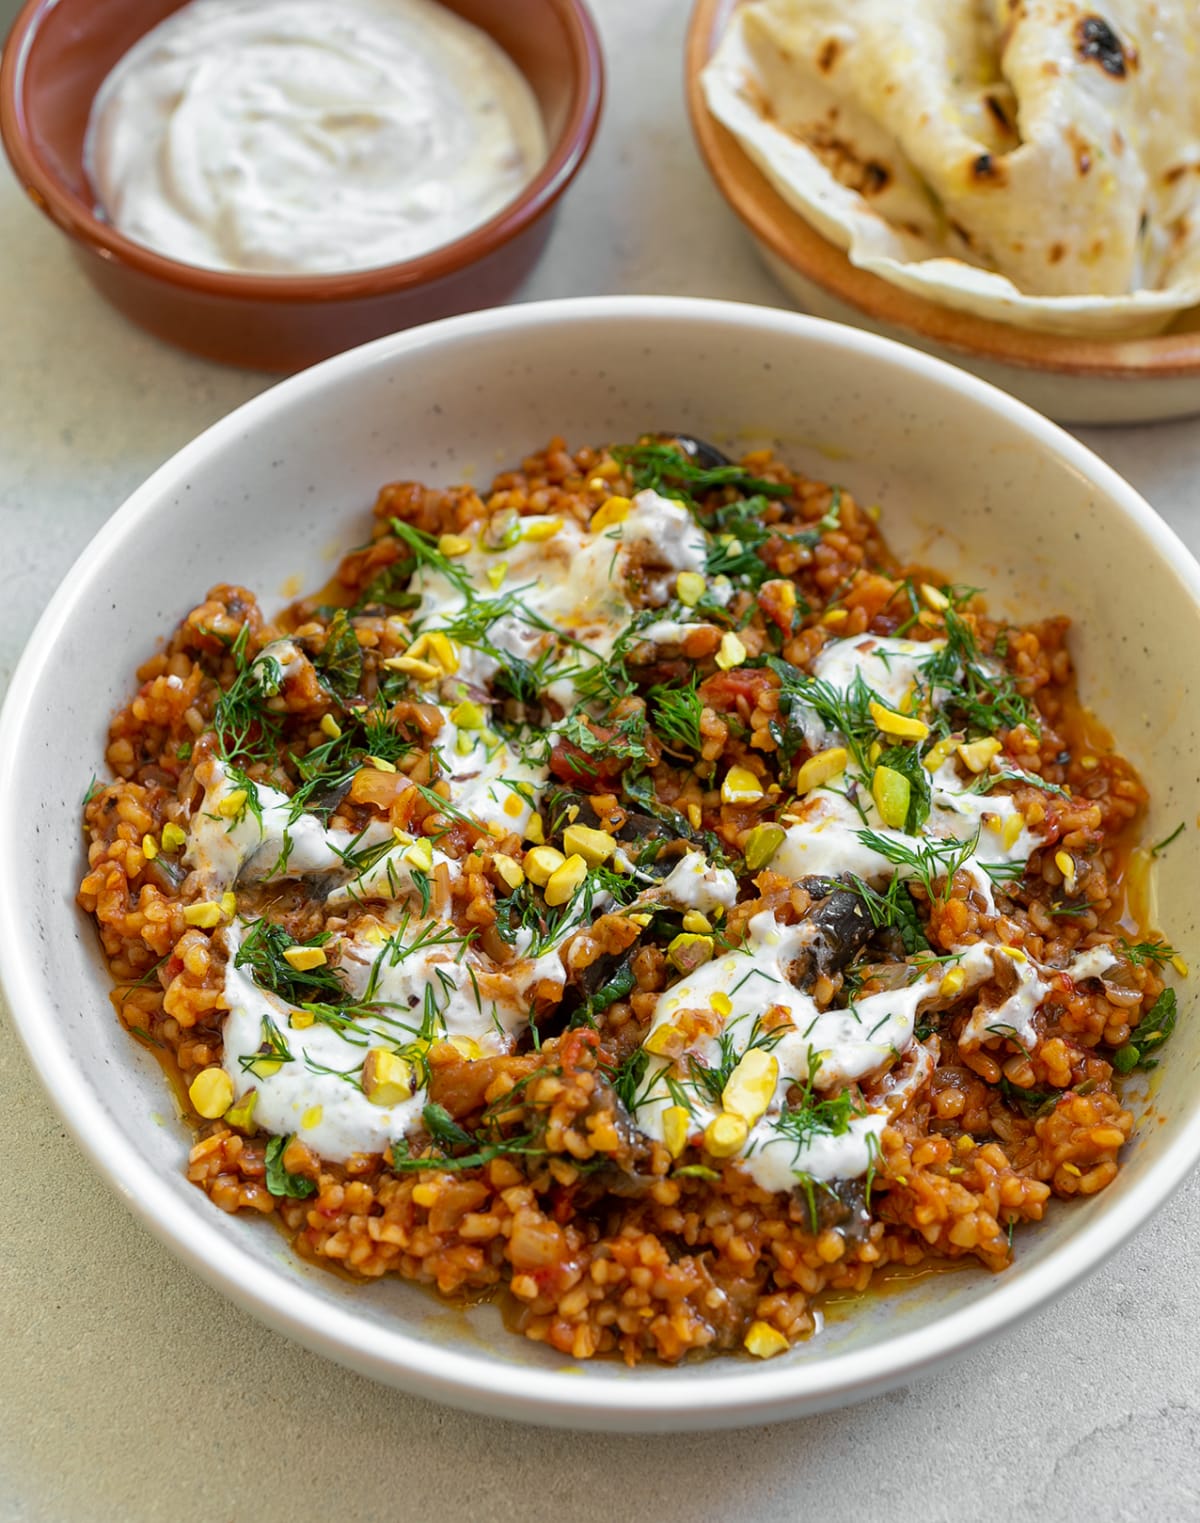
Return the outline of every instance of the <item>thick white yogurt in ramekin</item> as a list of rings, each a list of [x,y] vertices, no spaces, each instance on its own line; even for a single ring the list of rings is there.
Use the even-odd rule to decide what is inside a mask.
[[[488,36],[433,0],[193,0],[141,39],[117,64],[96,95],[84,159],[102,210],[124,235],[174,259],[212,269],[278,275],[328,273],[375,267],[412,258],[452,241],[492,217],[533,179],[546,158],[546,139],[532,90],[507,54]]]

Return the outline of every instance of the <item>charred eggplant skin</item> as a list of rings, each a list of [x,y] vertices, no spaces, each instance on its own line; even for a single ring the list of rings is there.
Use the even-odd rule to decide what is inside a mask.
[[[664,442],[677,444],[695,465],[706,470],[730,466],[736,462],[716,447],[705,441],[683,433],[667,432],[659,436]]]
[[[808,966],[800,970],[800,987],[804,987],[820,976],[831,977],[843,971],[874,934],[875,927],[860,895],[837,880],[813,877],[801,881],[815,901],[808,919],[814,929],[808,951]]]

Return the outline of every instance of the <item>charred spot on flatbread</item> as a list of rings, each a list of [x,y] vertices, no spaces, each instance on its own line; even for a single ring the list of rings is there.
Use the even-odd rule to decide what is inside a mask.
[[[961,241],[964,246],[971,249],[975,248],[975,241],[969,229],[952,217],[947,217],[947,224],[953,232]]]
[[[1135,50],[1126,48],[1109,23],[1100,16],[1093,14],[1080,18],[1076,28],[1076,50],[1083,62],[1095,62],[1108,74],[1115,78],[1124,78],[1132,67],[1136,67],[1137,55]]]
[[[837,38],[829,37],[822,45],[817,56],[817,66],[822,74],[828,74],[834,67],[841,50],[841,44]]]
[[[864,158],[853,145],[837,135],[832,124],[838,113],[831,108],[828,123],[812,124],[804,134],[791,133],[811,149],[839,183],[867,198],[881,194],[892,181],[892,171],[887,165],[873,158]]]
[[[1005,136],[1015,136],[1015,128],[1002,101],[994,94],[990,93],[984,96],[984,105],[1000,133]]]
[[[984,152],[974,158],[970,167],[970,177],[974,183],[982,185],[1001,186],[1007,183],[1007,171],[1004,163],[998,160],[990,153]]]
[[[1072,151],[1078,174],[1082,177],[1090,173],[1093,166],[1093,147],[1080,133],[1074,125],[1070,125],[1064,130],[1064,135]]]

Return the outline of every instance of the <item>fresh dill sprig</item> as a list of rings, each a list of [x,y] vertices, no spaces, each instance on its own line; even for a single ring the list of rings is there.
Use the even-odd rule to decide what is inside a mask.
[[[680,687],[661,684],[651,687],[647,695],[650,708],[651,725],[658,736],[671,749],[683,748],[698,753],[703,743],[700,726],[704,704],[697,691],[696,678],[694,673],[688,685]]]
[[[634,491],[653,490],[661,495],[693,505],[697,497],[720,488],[731,488],[745,495],[781,498],[792,494],[789,486],[756,477],[742,466],[735,464],[704,467],[691,460],[678,445],[644,440],[635,445],[616,447],[612,452],[615,459],[631,473]]]
[[[930,899],[936,899],[936,885],[944,880],[948,887],[954,876],[972,856],[978,843],[978,835],[963,841],[953,838],[925,838],[913,846],[870,829],[864,829],[856,833],[860,842],[902,870],[905,876],[919,881]]]
[[[335,970],[327,964],[304,970],[296,970],[285,958],[284,953],[296,947],[321,948],[330,941],[330,933],[324,932],[306,941],[299,941],[292,937],[283,926],[261,918],[250,924],[234,958],[235,968],[248,967],[254,980],[259,987],[275,994],[290,1004],[299,1005],[308,1000],[332,995],[337,999],[343,998],[346,991]]]
[[[239,1065],[243,1072],[252,1073],[259,1077],[265,1077],[277,1071],[283,1064],[293,1062],[294,1058],[285,1038],[271,1017],[265,1013],[261,1019],[261,1038],[259,1047],[252,1054],[239,1056]]]
[[[685,1082],[709,1101],[719,1104],[725,1087],[734,1069],[748,1051],[755,1048],[770,1052],[791,1028],[784,1026],[768,1029],[763,1027],[761,1016],[756,1016],[744,1040],[739,1040],[740,1020],[733,1020],[717,1036],[717,1061],[711,1065],[692,1052],[686,1055],[687,1072]]]
[[[1067,789],[1048,781],[1037,774],[1010,767],[1002,767],[998,770],[981,774],[963,791],[981,794],[988,794],[998,785],[1005,782],[1024,783],[1035,787],[1047,793],[1067,799],[1072,797]]]
[[[369,756],[395,765],[413,749],[412,742],[389,722],[387,707],[378,703],[367,708],[348,710],[342,721],[341,734],[323,742],[301,756],[290,754],[290,760],[301,779],[290,800],[289,815],[292,824],[305,812],[314,813],[324,822],[337,807],[353,779]]]
[[[272,764],[276,761],[281,729],[280,719],[269,710],[262,676],[246,655],[250,634],[250,624],[242,625],[229,651],[235,665],[235,676],[229,687],[221,692],[214,707],[213,724],[219,757],[225,764],[262,762]]]
[[[439,549],[437,538],[393,516],[390,520],[391,531],[407,552],[403,560],[410,563],[408,574],[427,570],[443,576],[468,602],[474,595],[473,585],[467,571]]]
[[[825,681],[805,673],[778,657],[768,656],[765,664],[779,677],[781,706],[787,704],[786,725],[776,739],[787,762],[805,740],[804,718],[806,709],[814,713],[826,729],[837,733],[842,739],[860,771],[868,775],[871,769],[866,753],[877,733],[877,726],[870,712],[870,704],[877,696],[865,681],[860,670],[856,670],[851,686],[844,692]]]
[[[934,718],[934,728],[945,735],[964,727],[969,734],[992,736],[998,731],[1023,725],[1038,734],[1037,714],[1029,700],[1019,692],[1014,677],[1002,666],[991,672],[986,667],[974,632],[962,616],[960,604],[975,595],[976,588],[947,588],[951,601],[943,615],[945,644],[920,661],[920,683],[932,705],[935,695],[941,697]]]
[[[784,539],[810,548],[821,541],[821,529],[794,529],[782,523],[766,523],[763,517],[770,505],[767,496],[760,494],[719,506],[704,524],[710,535],[705,571],[709,577],[724,576],[752,592],[777,574],[758,552],[773,538]],[[800,614],[808,613],[808,603],[797,593],[797,608]]]
[[[596,661],[570,673],[581,702],[611,704],[637,691],[637,682],[629,669],[629,658],[634,649],[643,642],[643,632],[647,627],[672,616],[672,605],[665,608],[646,608],[637,611],[616,638],[611,651],[603,662]]]
[[[1175,949],[1164,941],[1146,941],[1130,943],[1122,938],[1120,945],[1128,962],[1134,966],[1141,966],[1148,963],[1156,967],[1161,967],[1173,961],[1178,955]]]
[[[823,1099],[815,1099],[813,1087],[816,1072],[810,1070],[801,1099],[797,1104],[785,1106],[772,1123],[772,1129],[785,1139],[794,1143],[796,1159],[819,1136],[840,1137],[849,1130],[851,1120],[865,1112],[862,1107],[857,1107],[849,1090],[844,1090],[835,1096]]]

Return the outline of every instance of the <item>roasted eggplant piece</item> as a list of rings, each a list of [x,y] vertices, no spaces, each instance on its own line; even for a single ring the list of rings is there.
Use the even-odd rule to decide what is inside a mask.
[[[659,438],[665,443],[676,443],[694,465],[706,470],[729,466],[737,464],[719,449],[707,442],[686,434],[672,432],[660,434]]]
[[[842,972],[871,938],[876,928],[860,895],[836,880],[820,878],[806,878],[801,883],[816,900],[807,922],[813,927],[812,937],[802,954],[795,976],[798,987],[807,988],[819,977],[833,977]]]

